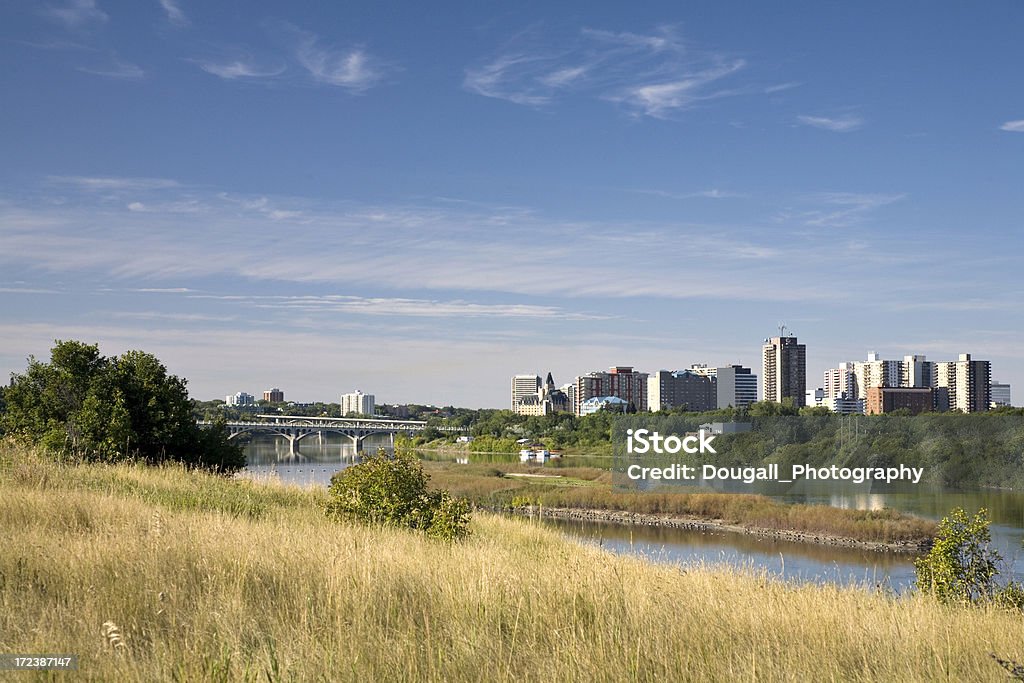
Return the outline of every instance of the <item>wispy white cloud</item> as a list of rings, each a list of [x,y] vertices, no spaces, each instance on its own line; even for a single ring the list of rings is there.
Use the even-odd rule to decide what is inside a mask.
[[[231,60],[224,62],[200,61],[196,62],[203,71],[227,80],[270,78],[281,75],[285,70],[284,66],[267,68],[245,60]]]
[[[673,192],[655,189],[631,189],[630,192],[672,199],[683,200],[697,198],[720,199],[741,198],[747,196],[741,193],[715,188],[708,189],[690,192]]]
[[[734,90],[708,90],[707,86],[740,70],[745,66],[745,60],[737,59],[702,70],[684,73],[681,78],[660,82],[628,87],[619,93],[606,96],[609,100],[623,103],[638,112],[656,118],[664,118],[673,113],[691,108],[699,102],[737,94]]]
[[[548,87],[555,88],[564,87],[585,77],[585,76],[590,67],[586,66],[573,66],[559,69],[541,78],[541,83]]]
[[[127,203],[126,207],[129,211],[139,213],[168,214],[194,214],[203,212],[207,208],[200,200],[187,198],[168,201],[132,201]]]
[[[773,94],[799,87],[803,84],[799,82],[786,82],[765,87],[762,91],[766,94]]]
[[[361,93],[379,83],[391,68],[359,46],[340,49],[323,45],[319,37],[312,33],[292,28],[292,32],[298,37],[298,43],[295,49],[295,56],[300,65],[305,69],[315,81],[344,88],[354,93]]]
[[[847,115],[836,117],[827,117],[817,116],[801,115],[796,118],[801,124],[835,132],[851,132],[861,128],[864,124],[864,120],[860,117],[856,115]]]
[[[685,46],[672,27],[661,27],[650,34],[606,31],[586,28],[567,41],[560,41],[557,50],[546,46],[533,35],[523,34],[489,60],[466,69],[463,85],[470,92],[523,105],[538,107],[547,105],[564,96],[578,94],[620,104],[635,114],[663,118],[688,109],[703,101],[753,92],[747,87],[720,88],[717,84],[745,68],[746,60],[717,53],[702,53]]]
[[[48,180],[52,183],[78,187],[83,190],[96,191],[124,191],[155,190],[180,187],[178,182],[170,179],[138,177],[134,178],[128,177],[80,176],[49,176]]]
[[[109,63],[96,66],[80,66],[76,67],[78,71],[89,74],[111,78],[127,80],[139,80],[145,77],[145,72],[142,68],[135,64],[124,62],[113,56]]]
[[[0,286],[0,293],[7,294],[57,294],[61,293],[60,290],[49,288],[27,287],[14,287]]]
[[[30,206],[0,202],[0,267],[9,264],[44,272],[89,273],[141,287],[162,287],[167,280],[214,277],[243,279],[247,282],[319,283],[331,286],[362,286],[370,282],[405,299],[410,292],[445,292],[447,297],[402,301],[403,310],[440,311],[455,305],[465,314],[484,292],[494,296],[695,299],[755,301],[827,301],[846,297],[846,288],[827,279],[814,288],[765,288],[762,282],[802,276],[809,282],[828,259],[848,257],[822,237],[805,237],[807,226],[854,222],[868,207],[896,199],[850,197],[839,194],[816,198],[820,208],[790,216],[761,239],[746,226],[734,228],[702,224],[554,220],[534,212],[469,204],[373,205],[217,194],[197,195],[197,189],[135,190],[130,201],[115,203],[86,184],[78,197],[63,194],[63,205],[46,202]],[[367,297],[368,301],[340,300],[330,305],[379,311],[400,304]],[[628,251],[645,254],[645,268],[622,270],[621,253]],[[175,202],[199,201],[203,220],[171,210]],[[679,244],[702,257],[680,269]],[[802,236],[787,243],[778,236],[794,230]],[[481,316],[498,310],[509,316],[517,309],[478,309]],[[550,313],[540,309],[518,309],[535,316]],[[473,292],[472,297],[452,296],[453,292]],[[161,201],[173,205],[161,213]]]
[[[95,0],[69,0],[61,6],[48,6],[43,10],[44,15],[62,24],[69,29],[81,29],[91,25],[107,23],[109,16],[97,6]]]
[[[452,317],[569,320],[606,320],[613,316],[567,311],[559,307],[527,304],[486,304],[461,300],[434,300],[409,298],[365,297],[345,295],[298,296],[199,295],[191,295],[190,298],[226,300],[259,308],[318,313],[336,313],[379,316],[421,317],[440,318]]]
[[[154,321],[195,322],[213,322],[217,323],[238,321],[238,316],[234,315],[191,313],[184,313],[153,311],[116,311],[109,314],[114,318],[139,320]]]
[[[505,100],[521,105],[540,106],[548,103],[553,98],[549,91],[561,85],[567,85],[570,81],[564,80],[557,84],[558,77],[554,74],[563,73],[564,69],[538,76],[536,84],[524,86],[522,83],[510,84],[510,74],[520,71],[525,66],[537,63],[541,58],[518,54],[500,56],[488,64],[467,70],[463,84],[465,88],[483,96]]]
[[[777,217],[778,222],[794,222],[811,227],[845,228],[862,223],[871,212],[907,198],[905,194],[833,192],[811,194],[804,198],[805,203],[818,204],[820,208],[782,211]]]
[[[248,211],[257,212],[275,221],[300,219],[303,215],[302,211],[296,210],[283,209],[273,205],[267,197],[263,196],[254,199],[237,197],[224,193],[218,193],[218,198],[222,200],[236,205]]]
[[[190,23],[188,18],[176,0],[158,0],[166,14],[169,22],[177,26],[186,26]]]
[[[1011,132],[1024,132],[1024,120],[1014,120],[1006,122],[1000,126],[1000,130]]]
[[[627,46],[641,48],[655,52],[666,50],[678,50],[680,45],[674,34],[673,30],[669,27],[662,27],[654,34],[647,35],[628,32],[616,32],[597,29],[585,28],[581,31],[583,35],[612,46]]]
[[[186,287],[170,287],[168,288],[137,288],[129,291],[133,291],[143,293],[190,293],[195,291],[194,289]]]

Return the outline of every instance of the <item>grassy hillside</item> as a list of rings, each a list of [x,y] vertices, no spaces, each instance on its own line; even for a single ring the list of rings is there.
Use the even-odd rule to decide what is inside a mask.
[[[919,597],[898,599],[850,589],[786,585],[757,574],[655,565],[577,545],[526,521],[476,514],[471,539],[453,547],[412,533],[348,526],[328,521],[319,509],[323,494],[212,477],[173,468],[153,469],[134,466],[55,466],[13,446],[0,447],[0,652],[75,652],[82,657],[76,680],[326,680],[546,681],[689,680],[1006,680],[988,652],[1024,662],[1024,616],[990,609],[952,609]]]

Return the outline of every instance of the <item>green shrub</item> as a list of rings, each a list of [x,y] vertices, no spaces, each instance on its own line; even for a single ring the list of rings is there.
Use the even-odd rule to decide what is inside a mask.
[[[957,508],[941,521],[935,541],[928,554],[920,558],[915,563],[917,589],[925,593],[932,594],[943,602],[973,603],[994,598],[1000,593],[996,580],[1002,559],[1000,554],[989,546],[991,539],[989,529],[990,522],[985,509],[979,510],[973,517],[969,517],[962,508]],[[1013,595],[1007,595],[1008,599],[1013,599]]]
[[[417,458],[404,449],[397,449],[393,457],[381,448],[376,454],[369,456],[361,463],[345,469],[332,477],[327,506],[328,515],[337,518],[354,520],[370,524],[418,529],[430,536],[447,540],[456,540],[469,535],[469,505],[463,500],[454,498],[446,491],[428,491],[428,478]]]

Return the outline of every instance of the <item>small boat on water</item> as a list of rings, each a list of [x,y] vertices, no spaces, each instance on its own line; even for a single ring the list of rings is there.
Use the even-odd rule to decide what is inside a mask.
[[[540,443],[527,448],[521,449],[519,453],[521,462],[529,462],[531,461],[544,463],[552,458],[561,457],[561,453],[557,451],[550,451]]]

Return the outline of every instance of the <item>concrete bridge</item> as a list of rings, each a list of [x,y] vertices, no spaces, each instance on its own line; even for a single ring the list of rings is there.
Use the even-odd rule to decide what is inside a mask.
[[[321,436],[326,433],[338,434],[350,438],[356,452],[361,452],[363,440],[369,436],[379,434],[388,434],[392,448],[396,434],[412,435],[426,428],[426,421],[398,420],[383,418],[370,418],[366,419],[292,416],[258,414],[259,421],[232,421],[226,423],[229,440],[243,434],[270,434],[288,440],[290,454],[296,455],[298,442],[311,435]],[[200,421],[200,426],[210,426],[212,422]]]

